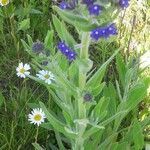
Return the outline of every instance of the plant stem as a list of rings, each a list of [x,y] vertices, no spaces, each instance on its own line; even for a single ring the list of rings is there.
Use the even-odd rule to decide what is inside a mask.
[[[90,36],[89,32],[84,32],[82,33],[81,46],[82,44],[80,51],[80,58],[82,63],[82,61],[86,62],[86,59],[88,62],[89,55],[88,53],[90,41]],[[76,128],[78,132],[78,136],[75,141],[74,150],[84,150],[84,139],[82,137],[86,127],[86,124],[84,127],[82,124],[78,123],[76,124]],[[78,119],[86,119],[86,110],[82,94],[79,91],[78,95],[78,99],[77,97],[78,103]],[[85,88],[87,76],[87,72],[85,72],[83,68],[84,66],[84,64],[80,64],[79,67],[79,87],[82,93],[84,89]]]
[[[80,51],[80,59],[83,60],[88,60],[89,54],[88,56],[88,52],[90,41],[90,36],[89,32],[83,32],[82,35],[81,46],[82,44]],[[78,99],[78,115],[79,119],[87,118],[86,117],[86,112],[85,107],[83,103],[83,98],[79,92]],[[82,64],[79,67],[79,87],[81,91],[83,91],[85,87],[86,83],[86,79],[87,77],[86,75],[87,73],[83,71],[83,66],[81,66]]]
[[[89,32],[83,32],[82,35],[81,46],[80,55],[80,59],[82,60],[86,60],[84,61],[88,60],[89,56],[88,52],[90,43],[90,36]],[[83,90],[86,84],[86,76],[87,72],[84,72],[82,68],[83,67],[79,67],[79,86],[81,90]]]
[[[39,128],[38,126],[36,131],[35,138],[35,143],[37,143],[39,130]]]

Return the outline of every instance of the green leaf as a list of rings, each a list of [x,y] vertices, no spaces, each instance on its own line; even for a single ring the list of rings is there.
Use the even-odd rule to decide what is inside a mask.
[[[78,85],[78,76],[79,72],[77,63],[71,63],[71,64],[68,69],[68,73],[70,81],[72,81],[72,83],[74,83],[77,87]]]
[[[99,121],[100,120],[104,119],[104,118],[107,114],[107,109],[109,102],[109,100],[104,98],[103,96],[99,101],[98,103],[94,108],[92,112],[94,114],[94,118]]]
[[[144,136],[143,135],[141,126],[138,120],[136,120],[133,126],[133,130],[132,134],[133,136],[134,146],[136,150],[142,149],[144,145]]]
[[[44,41],[44,45],[46,49],[51,49],[52,51],[53,47],[53,42],[54,32],[52,29],[51,31],[49,30],[48,29],[47,34]],[[54,55],[54,52],[53,53]]]
[[[72,139],[76,137],[76,135],[72,133],[71,135],[71,133],[67,133],[65,129],[66,125],[57,119],[49,112],[48,111],[45,106],[41,101],[40,104],[40,105],[42,109],[46,115],[47,118],[49,122],[53,127],[53,128],[62,133],[68,137]]]
[[[123,60],[123,58],[119,53],[116,57],[116,64],[117,70],[119,74],[119,78],[123,87],[125,87],[125,80],[126,68],[125,64]]]
[[[131,89],[130,88],[130,93],[129,91],[127,99],[126,101],[122,101],[119,105],[117,109],[117,111],[123,110],[127,110],[127,113],[123,115],[119,118],[118,117],[115,121],[115,123],[114,127],[116,131],[118,129],[120,124],[122,120],[127,114],[129,112],[133,109],[143,100],[146,95],[147,86],[145,84],[141,79],[141,81],[137,81],[139,82]]]
[[[136,106],[143,100],[147,93],[147,87],[143,81],[142,80],[140,81],[131,89],[130,90],[128,94],[128,99],[127,97],[126,104],[127,102],[126,107],[130,110],[131,110]]]
[[[109,83],[108,88],[106,85],[105,87],[103,91],[104,91],[104,96],[109,98],[110,100],[110,102],[108,108],[108,115],[111,116],[115,114],[116,112],[117,99],[116,92],[115,88],[112,83]]]
[[[48,130],[53,130],[53,128],[50,123],[42,123],[40,126]]]
[[[32,14],[42,15],[44,13],[40,11],[35,9],[31,9],[30,12]]]
[[[53,8],[60,16],[63,20],[71,24],[80,29],[84,31],[90,31],[98,26],[95,24],[91,24],[90,21],[89,21],[83,17],[78,15],[74,15],[71,11],[67,11],[69,12],[60,9],[59,7],[55,6],[53,6]]]
[[[55,135],[57,142],[58,145],[60,150],[65,150],[65,148],[62,142],[61,136],[60,136],[59,132],[55,131]]]
[[[33,41],[30,35],[27,34],[28,43],[31,48],[33,44]]]
[[[102,122],[97,125],[101,126],[105,126],[104,127],[111,122],[122,115],[126,113],[126,111],[121,111],[117,113],[111,117]],[[86,131],[83,136],[83,138],[87,139],[88,138],[93,134],[99,131],[101,129],[94,127],[92,127]]]
[[[69,45],[74,46],[76,43],[74,39],[70,33],[68,32],[66,27],[63,21],[60,21],[54,14],[52,18],[53,18],[53,23],[58,34],[62,41],[64,41],[68,43]]]
[[[100,94],[105,86],[106,83],[104,82],[102,83],[96,87],[94,89],[94,86],[91,90],[92,95],[96,97],[97,96]]]
[[[117,133],[116,132],[114,133],[105,139],[104,140],[98,147],[97,149],[100,150],[105,150],[109,148],[110,144],[114,139],[115,138],[117,137]]]
[[[23,45],[23,46],[25,49],[25,50],[29,52],[31,49],[31,48],[25,41],[21,39],[21,41]]]
[[[28,19],[25,19],[19,23],[18,31],[21,30],[25,31],[26,30],[30,28],[30,18],[26,18]]]
[[[88,81],[86,85],[88,87],[94,87],[98,86],[101,82],[103,78],[107,67],[109,63],[110,63],[120,50],[119,48],[118,50],[116,50],[112,56],[103,64],[102,65],[98,70]]]
[[[32,143],[32,144],[36,150],[45,150],[37,143]]]

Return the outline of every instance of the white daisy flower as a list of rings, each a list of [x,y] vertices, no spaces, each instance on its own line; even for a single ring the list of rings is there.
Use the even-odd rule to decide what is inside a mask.
[[[28,121],[31,121],[29,122],[35,125],[36,123],[38,126],[42,123],[43,123],[46,117],[44,112],[43,112],[41,108],[36,108],[35,110],[34,108],[28,116]]]
[[[18,64],[20,65],[16,68],[18,78],[19,77],[24,78],[30,74],[30,73],[31,72],[27,71],[31,69],[29,64],[23,64],[22,62]]]
[[[9,2],[9,0],[0,0],[0,5],[3,6],[7,5]]]
[[[38,74],[35,74],[39,77],[38,78],[45,81],[45,83],[50,84],[51,84],[52,80],[55,80],[54,76],[50,71],[44,70],[40,70]]]

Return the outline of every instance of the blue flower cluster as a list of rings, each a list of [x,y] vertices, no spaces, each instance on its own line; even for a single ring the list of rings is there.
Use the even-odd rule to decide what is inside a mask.
[[[74,9],[78,3],[78,0],[73,0],[70,2],[63,1],[59,4],[59,8],[64,9],[62,10],[67,9]]]
[[[87,5],[88,9],[90,15],[93,15],[98,16],[102,10],[102,7],[100,5],[96,4],[93,3],[97,0],[82,0],[82,3]]]
[[[64,56],[65,55],[68,60],[71,61],[75,60],[77,55],[76,52],[73,51],[70,47],[65,44],[65,42],[59,42],[57,48],[58,46],[58,48],[61,52]]]
[[[100,5],[96,4],[94,4],[95,0],[82,0],[82,4],[86,4],[88,8],[88,9],[90,15],[94,15],[98,16],[100,13],[102,9],[102,7]],[[64,9],[62,10],[69,9],[74,9],[78,3],[78,0],[73,0],[70,2],[63,1],[59,4],[59,8]]]
[[[105,27],[100,27],[95,29],[91,31],[91,38],[97,41],[98,40],[100,39],[98,38],[107,38],[111,36],[112,35],[116,35],[117,34],[117,30],[115,24],[113,24],[115,23],[111,24]]]
[[[82,0],[82,3],[88,5],[86,6],[93,5],[95,1],[95,0]]]
[[[121,8],[127,8],[129,5],[129,0],[119,0],[119,4]]]

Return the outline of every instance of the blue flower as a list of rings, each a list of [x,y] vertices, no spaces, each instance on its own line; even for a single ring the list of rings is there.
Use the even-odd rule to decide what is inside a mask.
[[[68,8],[69,7],[67,2],[63,1],[59,4],[59,8],[63,9],[63,10]]]
[[[107,33],[107,28],[108,30],[107,26],[105,27],[103,27],[99,28],[99,29],[100,38],[108,38],[110,34],[109,33],[108,31]]]
[[[103,27],[99,27],[91,31],[91,38],[97,41],[98,40],[101,38],[108,38],[112,35],[116,35],[117,34],[117,30],[115,24],[114,23],[107,26]]]
[[[59,42],[57,48],[58,46],[58,48],[62,54],[66,56],[66,58],[70,61],[72,61],[76,59],[76,54],[77,56],[76,52],[73,51],[70,47],[65,44],[65,42]]]
[[[110,24],[107,28],[107,31],[109,35],[117,35],[117,29],[114,23]]]
[[[63,42],[59,42],[57,46],[60,51],[64,54],[66,49],[68,48],[66,44]]]
[[[92,4],[96,1],[94,0],[82,0],[82,3],[88,5],[86,6],[92,5],[94,5]]]
[[[91,38],[96,39],[94,40],[98,40],[100,37],[100,32],[99,28],[92,30],[91,33]]]
[[[94,15],[98,16],[100,13],[102,9],[102,7],[101,6],[97,4],[92,4],[94,5],[90,5],[88,9],[90,14],[90,15]]]
[[[126,8],[129,6],[129,0],[119,0],[119,4],[121,6],[119,7]]]
[[[75,60],[76,58],[76,54],[77,56],[76,52],[72,51],[69,51],[69,53],[67,55],[68,60],[71,61]]]

